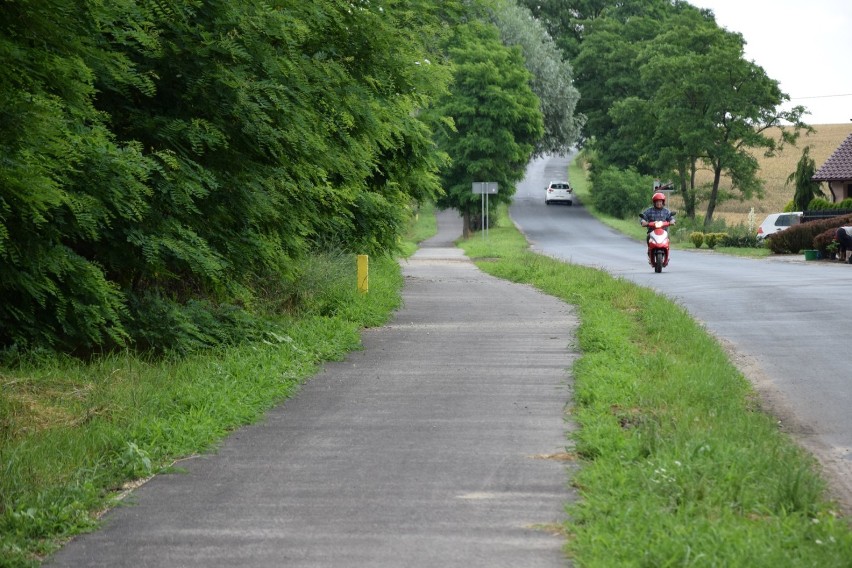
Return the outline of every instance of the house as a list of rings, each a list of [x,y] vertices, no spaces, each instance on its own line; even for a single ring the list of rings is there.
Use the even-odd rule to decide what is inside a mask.
[[[827,182],[834,204],[844,199],[852,197],[852,134],[850,134],[815,173],[811,180],[821,182]]]

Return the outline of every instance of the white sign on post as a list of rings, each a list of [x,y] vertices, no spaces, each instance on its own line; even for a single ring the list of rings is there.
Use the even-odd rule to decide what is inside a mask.
[[[473,182],[472,186],[474,194],[498,194],[498,186],[497,182]]]
[[[472,182],[472,190],[474,194],[481,194],[482,221],[483,233],[484,238],[487,238],[488,224],[488,196],[492,194],[497,194],[498,190],[498,186],[497,182]]]

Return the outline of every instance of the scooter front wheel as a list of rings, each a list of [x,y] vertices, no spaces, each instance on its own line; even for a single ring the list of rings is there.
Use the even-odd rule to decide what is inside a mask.
[[[661,273],[662,271],[665,255],[664,251],[660,250],[656,250],[654,254],[654,261],[653,265],[656,273]]]

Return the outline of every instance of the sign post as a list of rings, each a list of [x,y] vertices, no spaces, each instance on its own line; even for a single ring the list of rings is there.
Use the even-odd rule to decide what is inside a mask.
[[[481,220],[483,231],[483,237],[487,239],[488,233],[489,218],[488,203],[488,196],[491,194],[497,194],[498,190],[498,186],[497,182],[472,182],[472,190],[474,194],[481,194]]]

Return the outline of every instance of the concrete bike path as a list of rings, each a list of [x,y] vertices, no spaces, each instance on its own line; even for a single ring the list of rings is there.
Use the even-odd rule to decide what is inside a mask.
[[[570,565],[563,552],[564,538],[552,529],[567,517],[563,506],[574,498],[569,483],[572,464],[560,459],[568,444],[565,410],[571,394],[569,369],[576,355],[571,346],[577,321],[571,307],[532,288],[496,279],[481,272],[452,243],[461,233],[461,219],[453,211],[439,213],[439,232],[404,263],[404,304],[389,325],[362,332],[364,350],[353,353],[342,362],[328,364],[291,399],[274,408],[261,423],[235,431],[215,453],[180,462],[183,473],[158,475],[134,491],[125,504],[106,514],[101,530],[75,538],[46,563],[50,566],[166,567],[465,567],[554,567]]]

